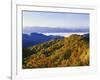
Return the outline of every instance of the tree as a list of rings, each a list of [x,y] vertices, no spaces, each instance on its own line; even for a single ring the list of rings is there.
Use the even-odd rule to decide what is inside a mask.
[[[64,59],[66,59],[70,58],[72,50],[71,52],[71,49],[67,49],[65,52],[64,57]]]

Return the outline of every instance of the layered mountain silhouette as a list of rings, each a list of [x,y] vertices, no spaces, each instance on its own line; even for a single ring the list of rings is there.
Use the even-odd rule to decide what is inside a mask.
[[[31,33],[30,35],[26,34],[23,34],[22,37],[23,37],[22,40],[23,48],[30,47],[41,43],[46,42],[51,40],[62,39],[65,37],[61,36],[52,36],[54,35],[47,36],[43,34],[39,33]]]

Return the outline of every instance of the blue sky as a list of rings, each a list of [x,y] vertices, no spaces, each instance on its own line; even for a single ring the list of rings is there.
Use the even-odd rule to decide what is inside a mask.
[[[47,12],[41,12],[27,11],[23,11],[23,27],[30,27],[34,26],[45,27],[50,27],[54,28],[52,27],[67,28],[75,28],[78,29],[76,28],[84,29],[84,28],[88,29],[89,27],[89,14],[87,13],[61,13]]]

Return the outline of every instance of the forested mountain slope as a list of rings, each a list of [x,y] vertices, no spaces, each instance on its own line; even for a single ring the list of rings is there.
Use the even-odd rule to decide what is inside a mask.
[[[23,56],[22,54],[23,58],[23,67],[24,69],[35,68],[40,68],[55,67],[63,67],[78,66],[89,66],[89,38],[85,37],[81,35],[78,35],[74,34],[68,37],[63,38],[65,39],[50,40],[52,41],[45,42],[41,44],[36,45],[29,48],[23,48]]]

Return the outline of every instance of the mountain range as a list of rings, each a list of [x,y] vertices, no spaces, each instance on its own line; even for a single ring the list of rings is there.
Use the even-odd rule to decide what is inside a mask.
[[[30,35],[26,34],[22,34],[22,40],[23,48],[29,47],[35,45],[45,42],[52,40],[61,39],[65,38],[62,36],[52,36],[54,35],[47,36],[41,33],[31,33]]]
[[[23,29],[23,33],[27,34],[34,33],[60,33],[58,32],[62,33],[75,32],[89,32],[89,29],[87,28],[68,28],[64,27],[66,28],[53,27],[44,27],[35,26],[31,27],[24,27]]]

